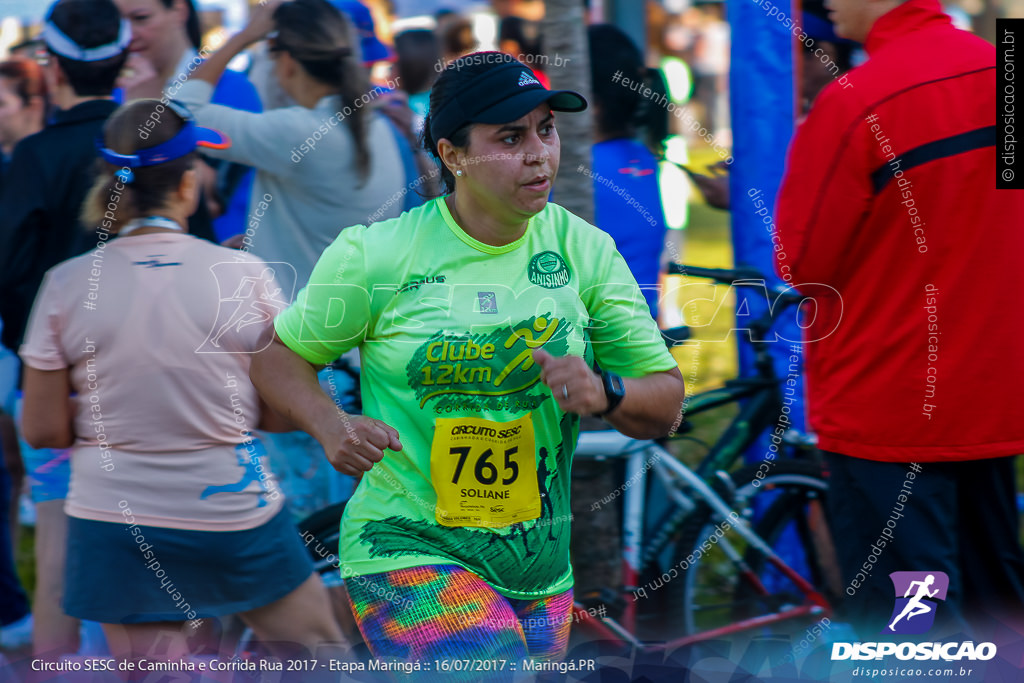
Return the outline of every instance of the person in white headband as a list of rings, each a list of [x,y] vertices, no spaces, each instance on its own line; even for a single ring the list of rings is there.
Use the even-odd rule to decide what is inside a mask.
[[[41,36],[50,52],[74,61],[85,62],[97,62],[120,56],[126,49],[131,41],[131,24],[125,18],[120,20],[118,33],[116,41],[92,47],[81,46],[68,36],[53,22],[52,17],[53,12],[51,8],[43,27]]]

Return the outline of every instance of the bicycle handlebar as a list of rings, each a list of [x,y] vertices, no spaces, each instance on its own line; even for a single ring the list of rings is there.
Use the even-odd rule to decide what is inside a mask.
[[[764,276],[754,268],[742,267],[731,269],[709,268],[699,267],[670,262],[668,266],[668,275],[680,275],[712,279],[721,284],[733,284],[739,281],[749,280],[764,281]]]
[[[699,267],[670,262],[668,266],[668,274],[713,279],[717,284],[759,287],[767,287],[767,280],[762,273],[753,268],[745,266],[729,269]],[[800,303],[805,298],[789,286],[779,285],[767,289],[772,307],[776,302],[780,302],[786,307]]]
[[[716,284],[753,287],[763,289],[768,299],[768,308],[760,318],[747,323],[751,333],[751,341],[757,353],[764,353],[764,341],[778,314],[790,306],[799,306],[805,297],[798,292],[790,285],[779,284],[774,286],[769,286],[764,275],[755,269],[747,266],[742,266],[732,269],[710,268],[699,267],[670,262],[668,266],[668,274],[712,279]]]

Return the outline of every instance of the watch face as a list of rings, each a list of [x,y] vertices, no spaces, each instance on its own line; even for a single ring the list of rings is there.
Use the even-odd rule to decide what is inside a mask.
[[[624,384],[622,378],[616,374],[609,373],[609,387],[612,393],[620,397],[624,396],[625,391],[624,388]]]

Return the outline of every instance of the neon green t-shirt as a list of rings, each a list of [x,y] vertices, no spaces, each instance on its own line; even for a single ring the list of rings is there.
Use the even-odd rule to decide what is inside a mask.
[[[404,451],[390,452],[365,475],[345,510],[339,551],[345,576],[362,575],[432,564],[457,564],[481,577],[506,597],[527,599],[560,593],[572,586],[569,552],[571,518],[569,503],[571,459],[578,433],[579,417],[560,411],[530,354],[539,345],[556,357],[573,354],[629,378],[675,368],[633,277],[607,234],[553,203],[531,219],[523,237],[501,248],[480,243],[462,231],[441,198],[388,221],[345,229],[320,258],[308,285],[274,323],[279,336],[295,353],[312,362],[329,362],[356,345],[361,350],[363,411],[398,430]]]

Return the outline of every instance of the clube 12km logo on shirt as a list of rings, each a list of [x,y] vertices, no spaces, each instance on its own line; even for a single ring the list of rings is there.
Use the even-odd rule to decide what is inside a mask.
[[[902,571],[889,574],[895,591],[894,607],[885,627],[880,633],[885,636],[916,635],[925,633],[932,628],[940,602],[946,599],[949,582],[947,574],[939,571]],[[976,644],[972,641],[944,642],[833,642],[831,660],[877,660],[894,656],[900,660],[986,661],[993,658],[997,651],[995,644],[988,642]]]

